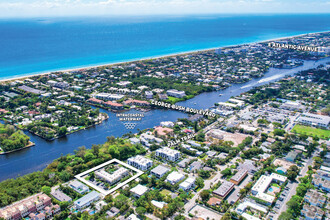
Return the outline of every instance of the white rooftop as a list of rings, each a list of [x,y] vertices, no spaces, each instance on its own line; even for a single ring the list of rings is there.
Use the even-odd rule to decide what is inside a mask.
[[[141,196],[149,190],[149,188],[140,184],[136,185],[138,186],[133,187],[130,191],[131,192],[140,196]]]

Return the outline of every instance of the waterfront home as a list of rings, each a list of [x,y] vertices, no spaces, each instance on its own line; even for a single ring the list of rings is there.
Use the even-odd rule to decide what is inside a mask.
[[[174,131],[173,129],[165,127],[157,126],[154,131],[154,134],[160,136],[165,136],[169,135],[171,136],[175,133],[172,131]]]
[[[146,101],[136,100],[130,99],[123,102],[124,105],[129,105],[144,106],[149,106],[150,104],[150,103]]]
[[[170,96],[178,98],[182,98],[186,96],[185,92],[183,91],[179,91],[175,89],[170,89],[172,90],[167,90],[167,95]]]
[[[105,104],[103,105],[109,107],[114,110],[123,110],[124,108],[125,107],[121,104],[110,101],[105,102],[102,104]]]

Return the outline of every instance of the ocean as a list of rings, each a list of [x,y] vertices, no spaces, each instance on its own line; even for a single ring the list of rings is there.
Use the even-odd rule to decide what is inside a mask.
[[[83,67],[134,60],[191,51],[260,41],[300,34],[330,30],[330,14],[312,14],[304,15],[300,14],[292,15],[206,15],[174,16],[90,17],[6,19],[0,19],[0,79],[66,69]]]

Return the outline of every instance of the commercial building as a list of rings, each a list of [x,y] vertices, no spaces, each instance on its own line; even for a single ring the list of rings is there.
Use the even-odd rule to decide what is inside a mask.
[[[183,91],[179,91],[175,89],[170,89],[172,90],[167,90],[167,95],[170,96],[178,98],[182,98],[186,96],[185,92]]]
[[[170,169],[162,165],[160,165],[151,170],[151,174],[154,175],[158,178],[159,178],[163,177],[166,173],[170,171]]]
[[[106,170],[101,170],[95,171],[95,174],[98,178],[102,179],[112,185],[113,184],[117,182],[121,179],[129,174],[129,170],[123,167],[121,167],[115,171],[111,174],[105,171]]]
[[[255,184],[252,188],[251,193],[257,198],[264,201],[266,203],[265,204],[269,205],[275,200],[275,196],[271,195],[272,194],[267,194],[268,190],[269,187],[272,182],[275,182],[280,184],[284,183],[287,179],[287,177],[277,174],[273,173],[270,176],[262,175]]]
[[[230,181],[236,185],[239,185],[240,183],[248,174],[247,170],[242,169],[238,171],[230,180]]]
[[[100,193],[96,192],[97,191],[93,191],[91,192],[79,199],[74,202],[75,209],[80,210],[88,206],[94,202],[100,199]]]
[[[179,184],[179,188],[185,190],[183,191],[187,191],[193,188],[195,185],[196,178],[190,177],[188,178],[183,182]]]
[[[167,160],[172,161],[176,161],[180,158],[181,154],[179,151],[171,149],[167,147],[163,147],[163,148],[156,150],[156,156],[161,157]]]
[[[138,155],[137,156],[129,158],[127,161],[128,164],[137,168],[144,171],[148,169],[153,166],[153,161],[142,156]]]
[[[213,190],[213,194],[217,197],[222,198],[220,199],[225,199],[230,192],[234,189],[234,183],[230,182],[225,180],[221,185],[219,188],[214,191]]]
[[[184,175],[176,171],[174,171],[168,175],[166,179],[166,181],[173,185],[184,179],[185,177]]]
[[[83,194],[89,191],[89,188],[87,186],[80,182],[76,180],[74,180],[69,183],[69,187],[70,187],[76,191],[77,192],[81,194]]]
[[[307,113],[303,113],[298,119],[298,122],[304,125],[312,126],[327,129],[329,128],[330,121],[330,117],[328,116],[319,115]]]
[[[298,102],[288,101],[287,101],[281,105],[280,108],[293,111],[302,110],[306,109],[305,108],[303,105]]]

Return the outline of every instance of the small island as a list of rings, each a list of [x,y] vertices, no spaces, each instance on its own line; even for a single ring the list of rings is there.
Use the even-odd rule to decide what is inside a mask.
[[[0,124],[0,154],[5,154],[9,153],[29,147],[34,146],[34,143],[30,142],[30,140],[29,136],[25,135],[21,130],[17,130],[13,125],[8,125]]]

